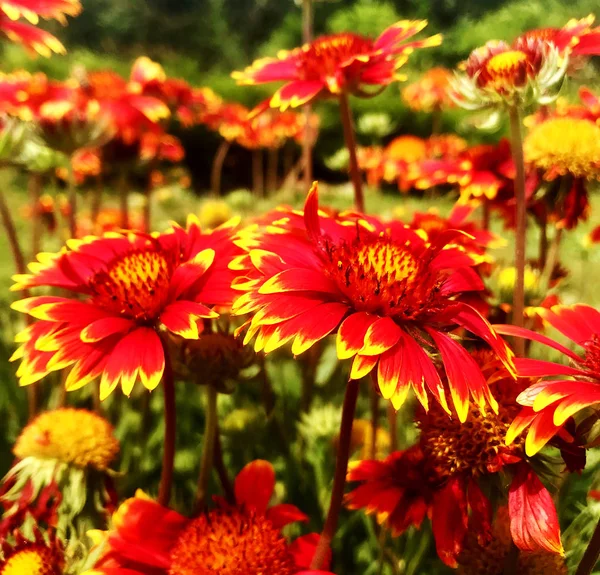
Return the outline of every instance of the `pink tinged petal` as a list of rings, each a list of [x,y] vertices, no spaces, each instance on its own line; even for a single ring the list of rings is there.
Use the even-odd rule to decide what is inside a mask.
[[[351,380],[361,379],[370,373],[377,364],[379,358],[372,356],[364,356],[357,354],[354,359],[351,370],[350,377]]]
[[[590,407],[600,403],[600,387],[597,383],[571,382],[578,384],[573,387],[570,396],[560,401],[555,410],[553,420],[554,425],[561,426],[571,417],[586,407]]]
[[[577,344],[581,345],[592,338],[595,334],[600,333],[598,326],[600,322],[596,316],[600,313],[590,306],[580,304],[575,306],[563,306],[561,305],[553,306],[551,310],[543,309],[539,309],[539,315],[557,330]]]
[[[561,364],[554,363],[549,361],[525,358],[515,358],[515,365],[519,377],[541,377],[548,376],[571,375],[575,376],[580,375],[587,375],[586,371]]]
[[[270,101],[270,107],[279,109],[283,112],[289,108],[295,108],[310,102],[318,96],[322,91],[327,90],[326,84],[321,81],[306,81],[298,80],[285,85],[276,92],[272,97]]]
[[[213,319],[219,316],[217,313],[202,304],[188,301],[176,301],[167,306],[160,316],[159,320],[169,331],[186,339],[198,339],[200,331],[198,327],[198,320],[204,318]]]
[[[234,489],[237,504],[253,510],[260,514],[264,514],[267,510],[268,505],[273,493],[275,485],[275,473],[273,467],[269,462],[262,460],[256,460],[246,465],[235,478]]]
[[[295,505],[289,504],[279,504],[271,507],[266,511],[266,516],[271,522],[276,529],[280,529],[289,524],[296,522],[307,522],[310,518],[298,509]]]
[[[390,317],[382,317],[373,323],[368,329],[365,335],[364,345],[360,352],[361,355],[374,356],[380,355],[392,347],[398,342],[402,335],[402,330]]]
[[[571,350],[548,337],[528,329],[510,325],[502,324],[496,324],[492,326],[497,334],[526,338],[546,345],[566,355],[575,361],[580,362],[581,358]]]
[[[80,336],[82,341],[88,343],[95,343],[112,335],[129,331],[131,329],[135,326],[134,322],[128,319],[117,317],[110,317],[97,320],[84,328],[81,332]]]
[[[100,399],[104,400],[116,387],[120,382],[125,395],[130,395],[138,375],[144,386],[151,390],[156,388],[160,382],[164,369],[164,354],[160,338],[153,329],[142,327],[130,333],[118,342],[111,354],[104,368],[100,385]]]
[[[327,336],[338,327],[342,319],[346,314],[348,310],[347,305],[336,303],[326,303],[316,307],[301,316],[306,322],[304,328],[297,334],[292,346],[292,353],[297,356],[310,348],[313,344]]]
[[[189,261],[176,268],[171,277],[169,299],[172,301],[177,299],[192,286],[206,273],[213,263],[215,258],[215,251],[212,249],[205,249],[197,254]],[[193,296],[187,299],[195,299]]]
[[[337,355],[339,359],[347,359],[352,357],[363,348],[365,336],[370,327],[379,317],[365,312],[357,312],[347,317],[340,326],[337,336],[336,343]]]
[[[459,419],[463,424],[467,419],[469,408],[469,392],[477,405],[484,411],[488,403],[497,414],[498,404],[492,396],[486,381],[478,365],[465,349],[445,334],[428,328],[427,331],[434,341],[440,352],[454,404]]]
[[[338,294],[338,287],[322,273],[316,270],[297,268],[292,268],[279,273],[265,282],[259,289],[259,294],[276,294],[284,292],[303,291],[320,292],[334,294]]]
[[[536,388],[536,392],[532,406],[534,411],[538,412],[558,401],[569,397],[574,396],[588,406],[590,400],[592,404],[600,401],[600,387],[597,383],[569,380],[553,380],[551,381],[540,382]]]
[[[511,534],[514,542],[519,549],[530,552],[543,551],[562,555],[564,551],[560,538],[560,528],[557,513],[551,495],[528,464],[523,462],[517,466],[517,471],[510,486],[508,498]]]
[[[438,554],[441,560],[447,565],[453,568],[457,567],[457,557],[461,550],[468,526],[468,509],[464,481],[461,476],[450,477],[446,483],[434,496],[432,515],[432,528]]]

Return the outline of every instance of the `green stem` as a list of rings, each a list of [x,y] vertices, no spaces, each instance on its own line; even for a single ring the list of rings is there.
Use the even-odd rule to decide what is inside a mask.
[[[369,456],[372,460],[377,458],[377,435],[379,420],[379,409],[380,397],[373,384],[370,388],[370,400],[371,422],[371,441],[368,447],[369,451]]]
[[[214,460],[214,452],[216,437],[218,417],[217,414],[217,403],[218,395],[216,389],[211,385],[206,385],[207,401],[207,407],[205,423],[205,428],[202,457],[195,502],[195,507],[196,513],[202,512],[205,508],[209,482]]]
[[[350,109],[348,96],[346,92],[342,92],[339,97],[341,118],[344,133],[345,141],[349,154],[349,164],[350,174],[354,187],[355,207],[357,211],[364,213],[365,209],[364,200],[364,196],[362,186],[362,178],[358,163],[356,151],[356,141],[354,131],[352,114]]]
[[[509,108],[509,113],[511,133],[511,149],[516,171],[515,186],[516,214],[515,262],[516,278],[513,296],[513,316],[512,320],[514,325],[520,327],[524,327],[524,313],[525,297],[524,283],[526,252],[526,205],[525,182],[525,171],[520,109],[516,103]],[[525,340],[521,338],[515,338],[514,345],[516,354],[522,357],[525,352]]]
[[[174,377],[171,362],[170,353],[166,343],[163,339],[163,351],[165,359],[165,367],[162,382],[162,386],[164,397],[164,410],[165,432],[162,469],[159,491],[158,503],[163,506],[168,506],[170,501],[173,480],[176,434],[176,415],[175,392]]]
[[[313,178],[312,169],[312,138],[310,122],[312,111],[310,104],[308,104],[303,107],[305,124],[304,137],[302,144],[302,151],[304,170],[303,180],[305,192],[307,195],[311,187]],[[312,41],[313,37],[313,22],[314,18],[313,9],[313,0],[303,0],[302,7],[302,22],[303,42],[308,43]]]
[[[214,466],[219,478],[226,499],[231,505],[235,504],[235,496],[234,489],[228,474],[224,461],[219,429],[218,423],[215,431],[214,454]]]
[[[77,216],[77,194],[75,176],[73,165],[72,157],[69,158],[68,173],[68,180],[67,182],[68,190],[69,215],[68,220],[70,237],[75,238],[77,234],[76,218]]]
[[[575,573],[575,575],[590,575],[594,569],[600,555],[600,520],[595,529],[593,534]]]
[[[342,505],[349,457],[353,423],[359,389],[359,381],[352,380],[347,383],[343,406],[336,465],[328,515],[309,569],[320,569],[324,564],[329,552],[330,546],[336,531],[339,515]]]

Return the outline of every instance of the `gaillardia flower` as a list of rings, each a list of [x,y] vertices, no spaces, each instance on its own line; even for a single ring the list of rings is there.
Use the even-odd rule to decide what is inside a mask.
[[[233,274],[226,266],[239,251],[232,243],[233,221],[208,234],[202,234],[195,218],[189,217],[186,230],[177,226],[162,234],[122,233],[110,232],[101,237],[89,236],[80,240],[72,240],[57,254],[42,253],[29,267],[32,273],[15,276],[14,290],[45,286],[66,290],[80,297],[43,296],[27,298],[14,303],[13,308],[38,319],[17,336],[20,346],[11,358],[23,360],[17,372],[21,385],[29,385],[51,372],[71,367],[65,382],[66,390],[78,389],[100,376],[100,398],[105,399],[120,383],[124,393],[129,396],[138,378],[149,391],[158,387],[165,365],[165,357],[159,333],[169,333],[187,339],[197,339],[202,328],[201,319],[219,317],[209,306],[230,306],[233,293],[229,288]]]
[[[551,496],[524,457],[522,442],[509,447],[504,444],[505,434],[519,407],[515,400],[519,388],[492,356],[492,362],[483,366],[499,404],[498,413],[472,409],[465,423],[448,418],[439,405],[434,404],[428,413],[418,409],[417,421],[421,431],[419,443],[405,451],[392,453],[385,461],[364,461],[351,465],[347,480],[361,484],[346,496],[346,505],[352,509],[364,508],[367,513],[376,513],[378,522],[387,526],[396,537],[413,525],[418,528],[426,516],[430,517],[438,555],[446,564],[455,567],[469,532],[484,546],[491,537],[492,501],[487,494],[499,487],[499,472],[509,479],[510,485],[503,495],[508,498],[511,534],[515,544],[524,551],[544,550],[551,553],[562,553],[557,515]],[[483,358],[491,354],[484,352]]]
[[[66,50],[60,41],[53,35],[36,27],[40,17],[44,19],[54,19],[66,25],[66,16],[77,16],[81,11],[81,0],[6,0],[0,7],[0,31],[10,40],[21,44],[33,52],[48,57],[53,53],[65,54]],[[29,24],[23,23],[20,19],[25,19]]]
[[[88,520],[93,520],[97,514],[103,521],[114,505],[112,482],[108,472],[119,452],[119,443],[109,422],[95,413],[83,409],[63,408],[42,413],[26,426],[16,441],[13,452],[18,459],[0,485],[0,506],[5,509],[0,522],[0,539],[32,518],[37,524],[59,529],[63,533],[81,534],[81,527],[89,528]],[[95,501],[95,506],[85,507],[88,501]]]
[[[453,97],[460,107],[473,110],[505,104],[514,105],[525,105],[529,103],[548,104],[556,98],[565,73],[567,62],[566,58],[561,59],[559,52],[555,46],[537,38],[518,39],[512,46],[502,41],[492,41],[473,51],[464,65],[464,71],[456,76],[453,83],[454,92]]]
[[[63,575],[66,562],[63,547],[55,532],[49,533],[46,540],[39,530],[35,530],[33,542],[17,532],[14,545],[4,541],[0,552],[0,575]]]
[[[284,526],[297,521],[306,521],[307,517],[293,505],[281,504],[268,507],[275,485],[275,474],[269,462],[258,460],[247,465],[235,479],[235,505],[217,499],[217,508],[190,519],[149,499],[139,492],[136,497],[123,503],[114,515],[112,528],[109,532],[93,534],[98,541],[105,543],[105,553],[88,575],[203,575],[328,575],[322,571],[307,571],[318,540],[318,534],[305,535],[289,544],[280,532]]]
[[[359,96],[366,95],[365,86],[386,86],[395,81],[405,79],[397,72],[415,49],[436,46],[441,43],[441,35],[436,35],[426,39],[404,42],[425,28],[428,22],[403,20],[389,27],[375,40],[352,33],[342,33],[318,38],[312,42],[294,50],[280,53],[279,58],[265,58],[259,60],[242,72],[234,72],[233,77],[241,84],[250,85],[284,81],[288,82],[274,94],[260,109],[267,107],[284,109],[301,106],[323,95],[337,95],[348,92]]]
[[[460,298],[466,294],[483,289],[482,281],[472,268],[475,263],[465,251],[450,243],[463,232],[449,231],[428,244],[420,235],[397,222],[386,225],[373,218],[366,219],[355,214],[335,218],[319,211],[316,182],[306,201],[304,212],[276,212],[275,219],[263,231],[251,229],[241,234],[238,244],[249,252],[231,265],[240,272],[232,287],[245,292],[234,304],[233,311],[239,315],[252,313],[245,342],[256,335],[255,350],[270,352],[293,339],[292,351],[296,356],[333,332],[337,332],[337,354],[339,359],[354,358],[350,379],[360,379],[374,370],[380,391],[398,410],[412,387],[423,406],[428,407],[427,388],[448,412],[446,391],[429,353],[440,353],[448,378],[449,390],[460,421],[467,419],[470,394],[479,407],[498,409],[478,365],[450,332],[461,326],[488,344],[512,371],[512,351],[483,317]]]
[[[588,305],[577,304],[572,306],[557,305],[549,309],[538,309],[538,315],[546,322],[571,341],[583,349],[583,355],[578,354],[548,337],[526,329],[505,325],[497,326],[498,330],[505,334],[528,338],[558,350],[573,362],[570,366],[537,359],[520,358],[515,362],[520,376],[544,378],[518,395],[517,401],[524,407],[514,420],[507,434],[506,440],[509,445],[524,431],[528,429],[525,445],[526,452],[531,457],[557,435],[567,440],[573,439],[566,427],[569,420],[584,409],[600,403],[600,312]]]

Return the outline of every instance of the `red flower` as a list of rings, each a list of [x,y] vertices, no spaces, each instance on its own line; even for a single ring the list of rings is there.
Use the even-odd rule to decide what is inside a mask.
[[[552,553],[562,553],[557,515],[550,495],[523,457],[522,444],[504,447],[504,436],[517,409],[515,382],[493,361],[484,367],[500,403],[498,414],[472,409],[465,424],[448,418],[439,406],[433,406],[429,413],[420,413],[417,418],[421,433],[419,443],[406,451],[393,453],[384,461],[363,461],[353,466],[348,474],[348,480],[359,482],[359,486],[346,496],[346,505],[352,509],[364,508],[367,513],[376,513],[378,522],[386,525],[396,537],[412,526],[419,528],[426,515],[431,519],[438,555],[446,564],[455,567],[468,533],[473,533],[482,545],[488,542],[491,535],[492,503],[484,493],[498,486],[498,475],[500,471],[512,478],[508,492],[511,532],[516,545],[523,550],[545,550]]]
[[[524,431],[528,429],[525,446],[528,455],[534,455],[556,435],[569,441],[573,438],[565,426],[573,416],[586,408],[600,403],[600,312],[588,305],[577,304],[572,306],[555,306],[550,309],[538,309],[539,316],[563,335],[583,349],[583,355],[579,355],[557,342],[545,336],[529,330],[506,325],[497,326],[498,331],[505,334],[518,336],[537,341],[561,352],[573,362],[575,366],[568,366],[543,360],[522,358],[515,361],[519,374],[526,377],[561,379],[546,379],[534,384],[518,396],[517,401],[524,407],[515,419],[507,433],[507,444],[511,443]]]
[[[216,508],[195,518],[189,519],[139,494],[121,505],[114,518],[113,529],[105,534],[106,552],[89,574],[120,575],[140,575],[150,573],[154,575],[202,575],[211,573],[257,575],[272,573],[279,575],[332,575],[322,571],[302,571],[310,565],[318,540],[318,534],[304,535],[290,544],[281,536],[281,528],[291,523],[309,519],[298,509],[289,503],[267,507],[275,487],[275,472],[268,462],[259,460],[247,465],[235,479],[235,505],[230,505],[219,499]]]
[[[100,395],[105,399],[120,382],[124,393],[129,395],[138,377],[150,391],[159,384],[164,368],[164,355],[157,329],[163,328],[176,335],[190,339],[198,338],[200,327],[198,319],[218,317],[218,313],[206,306],[230,304],[233,295],[229,287],[233,276],[226,266],[238,252],[231,242],[232,226],[227,224],[209,234],[202,234],[194,219],[189,219],[187,229],[177,227],[163,234],[113,233],[71,242],[57,254],[40,254],[38,261],[30,265],[32,273],[15,276],[15,290],[49,286],[72,292],[84,299],[52,296],[31,297],[12,304],[14,308],[39,320],[26,328],[16,339],[21,345],[11,359],[23,359],[17,372],[21,385],[31,384],[51,372],[73,366],[65,382],[67,390],[76,389],[101,376]]]
[[[461,421],[467,418],[470,394],[481,408],[497,406],[477,365],[461,345],[447,333],[461,326],[487,343],[512,370],[512,352],[477,311],[460,300],[465,293],[482,290],[483,284],[472,268],[475,262],[460,249],[449,245],[461,232],[449,231],[430,244],[398,222],[386,226],[374,218],[364,219],[356,214],[335,218],[319,212],[316,183],[306,201],[304,213],[284,211],[265,230],[243,232],[239,244],[249,251],[232,265],[241,272],[233,287],[246,292],[234,304],[235,314],[253,313],[245,342],[257,335],[255,349],[270,352],[293,339],[292,352],[297,356],[331,333],[337,331],[337,354],[340,359],[354,358],[350,378],[363,378],[375,369],[381,394],[399,409],[411,386],[424,407],[428,405],[427,388],[448,412],[445,390],[428,352],[439,352],[448,377],[450,393]]]
[[[397,71],[416,48],[436,46],[441,43],[441,35],[436,35],[420,41],[403,42],[418,33],[427,25],[427,21],[409,21],[403,20],[388,28],[375,40],[352,33],[344,33],[318,38],[311,43],[283,54],[277,58],[266,58],[259,60],[242,72],[234,72],[233,76],[240,84],[251,85],[283,81],[287,83],[272,96],[261,108],[266,107],[285,109],[303,105],[322,95],[337,95],[344,92],[350,92],[356,95],[365,95],[364,86],[385,86],[402,78]]]
[[[600,28],[591,28],[595,18],[592,14],[587,17],[579,20],[571,19],[566,25],[561,28],[544,28],[531,30],[526,32],[517,39],[516,44],[533,38],[542,40],[551,44],[557,48],[562,55],[571,55],[575,56],[584,55],[596,55],[600,54]]]
[[[52,52],[64,54],[66,50],[59,40],[51,34],[36,27],[40,17],[46,19],[54,19],[64,24],[66,23],[66,16],[77,16],[81,11],[81,5],[80,0],[9,0],[2,2],[0,9],[0,31],[6,35],[10,41],[21,43],[30,50],[49,58]],[[31,23],[29,24],[18,21],[22,18]]]
[[[39,529],[35,526],[33,535],[35,540],[26,539],[20,532],[15,532],[13,546],[4,538],[2,545],[2,557],[0,561],[0,574],[7,575],[18,573],[27,573],[27,575],[63,575],[66,563],[64,547],[54,531],[49,532],[46,539]]]

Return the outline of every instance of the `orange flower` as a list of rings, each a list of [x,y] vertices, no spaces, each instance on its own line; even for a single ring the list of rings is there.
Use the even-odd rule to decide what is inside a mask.
[[[233,286],[244,292],[232,307],[237,315],[252,313],[246,343],[256,334],[255,350],[273,351],[293,339],[292,352],[297,356],[331,333],[337,331],[337,354],[339,359],[354,358],[350,379],[360,379],[374,370],[380,391],[398,410],[412,387],[423,406],[428,407],[427,388],[447,411],[446,393],[429,353],[439,352],[448,376],[450,393],[461,422],[467,418],[470,394],[481,408],[498,408],[477,365],[461,345],[447,333],[461,326],[485,341],[512,370],[512,352],[480,314],[460,299],[465,294],[482,290],[483,284],[472,268],[475,262],[465,251],[449,245],[462,232],[454,231],[443,234],[430,244],[398,222],[385,225],[376,219],[350,215],[333,218],[319,211],[316,182],[306,201],[304,212],[277,212],[265,229],[242,231],[239,242],[249,253],[231,264],[240,272]]]
[[[226,266],[238,251],[231,242],[232,226],[227,224],[209,234],[202,234],[194,219],[190,217],[186,230],[176,227],[163,234],[113,233],[72,242],[58,254],[41,254],[36,262],[30,265],[31,274],[16,275],[14,291],[39,286],[50,286],[83,295],[84,299],[49,296],[32,297],[13,303],[14,308],[39,320],[26,328],[16,339],[21,345],[11,359],[23,360],[17,372],[21,385],[31,384],[51,372],[73,366],[65,382],[67,390],[76,389],[101,376],[100,397],[105,399],[120,383],[125,394],[130,395],[137,378],[151,391],[161,380],[165,362],[163,348],[157,329],[164,329],[183,338],[194,339],[199,337],[199,319],[219,317],[208,305],[230,305],[233,293],[228,288],[233,276]]]
[[[538,314],[542,319],[583,350],[582,356],[544,335],[522,328],[505,325],[496,326],[503,333],[529,339],[556,349],[572,361],[574,365],[568,366],[542,360],[522,358],[515,361],[519,374],[525,377],[545,378],[518,395],[517,401],[524,406],[512,424],[507,434],[507,444],[511,443],[524,431],[528,429],[525,445],[526,452],[531,457],[556,436],[571,442],[573,437],[567,428],[571,418],[584,409],[600,403],[600,312],[588,305],[577,304],[572,306],[560,305],[548,309],[538,308]]]
[[[315,533],[301,537],[290,544],[282,536],[281,529],[288,524],[309,519],[298,509],[289,503],[267,507],[275,487],[275,473],[269,462],[258,460],[245,466],[235,480],[235,504],[229,504],[218,498],[218,507],[191,520],[154,502],[141,494],[123,503],[115,515],[112,530],[103,535],[107,551],[88,575],[139,575],[150,572],[156,575],[209,575],[215,573],[234,575],[241,573],[245,575],[328,575],[323,571],[304,571],[310,563],[319,537]]]
[[[465,423],[449,418],[440,406],[434,404],[428,414],[419,409],[417,419],[421,432],[419,443],[406,451],[393,453],[385,461],[363,461],[351,466],[347,480],[359,482],[359,486],[346,496],[346,505],[352,509],[364,508],[367,513],[376,513],[379,524],[384,522],[396,537],[413,525],[419,528],[426,515],[430,517],[438,555],[446,564],[455,567],[469,531],[483,544],[489,541],[491,533],[492,503],[485,494],[492,485],[497,488],[499,471],[511,478],[508,494],[511,533],[516,546],[527,551],[540,550],[560,554],[562,550],[557,514],[551,497],[523,456],[522,445],[504,446],[504,437],[512,419],[519,409],[515,399],[517,388],[511,377],[493,360],[483,366],[500,404],[496,414],[472,409]],[[480,357],[485,361],[489,354],[485,352]]]
[[[417,81],[404,88],[402,92],[402,96],[407,105],[414,111],[419,111],[430,112],[444,108],[451,107],[455,105],[449,94],[451,87],[450,79],[452,78],[452,71],[441,67],[437,67],[429,70]]]
[[[404,42],[425,28],[428,22],[403,20],[389,27],[375,40],[352,33],[344,33],[328,36],[323,36],[304,46],[282,54],[277,58],[266,58],[259,60],[242,72],[234,72],[233,76],[240,84],[251,85],[283,81],[288,82],[258,109],[268,107],[284,109],[300,106],[322,96],[349,92],[359,96],[368,94],[363,90],[367,86],[386,86],[395,81],[404,79],[397,71],[407,60],[409,55],[417,48],[436,46],[441,43],[441,36],[437,35],[418,41]]]
[[[20,43],[33,52],[49,58],[52,52],[63,54],[67,51],[59,40],[51,34],[36,27],[40,17],[44,19],[54,19],[66,25],[66,16],[77,16],[81,11],[81,5],[80,0],[9,0],[1,2],[0,11],[0,31],[6,35],[10,41]],[[23,18],[31,24],[26,24],[20,21]]]

